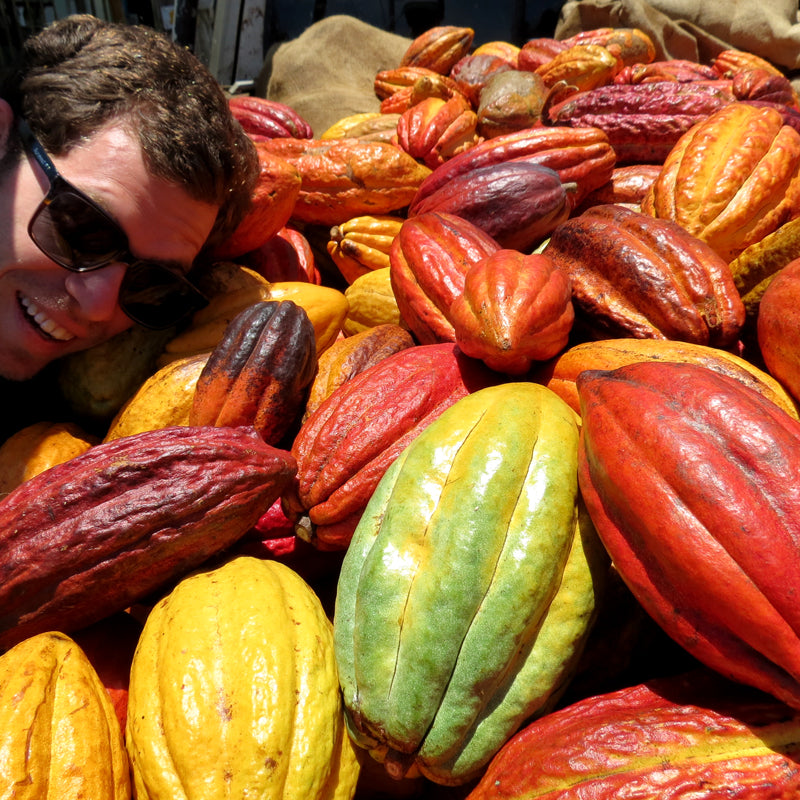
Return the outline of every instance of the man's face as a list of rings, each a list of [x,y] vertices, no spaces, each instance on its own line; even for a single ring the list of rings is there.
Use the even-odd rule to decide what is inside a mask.
[[[57,265],[38,249],[27,234],[28,222],[50,186],[41,169],[26,155],[18,165],[0,176],[0,376],[16,380],[27,380],[53,360],[100,343],[133,325],[116,302],[126,266],[118,263],[91,272],[73,273]],[[213,226],[218,207],[194,200],[182,189],[148,174],[138,142],[121,126],[102,129],[86,143],[53,160],[60,173],[104,208],[127,233],[131,252],[138,258],[167,262],[188,270]]]

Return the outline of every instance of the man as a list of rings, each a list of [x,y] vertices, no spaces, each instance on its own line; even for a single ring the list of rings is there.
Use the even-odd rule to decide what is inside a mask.
[[[231,116],[221,87],[194,56],[150,28],[106,23],[80,14],[52,24],[26,43],[22,64],[0,92],[0,376],[11,381],[28,381],[58,358],[103,342],[138,322],[152,328],[167,328],[199,307],[204,300],[185,277],[200,253],[229,234],[247,210],[259,167],[254,147]]]

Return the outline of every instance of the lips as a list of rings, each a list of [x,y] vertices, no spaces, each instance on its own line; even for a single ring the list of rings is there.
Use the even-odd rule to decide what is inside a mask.
[[[20,302],[23,307],[28,318],[46,335],[55,340],[66,342],[76,338],[52,319],[31,300],[24,296],[20,296]]]

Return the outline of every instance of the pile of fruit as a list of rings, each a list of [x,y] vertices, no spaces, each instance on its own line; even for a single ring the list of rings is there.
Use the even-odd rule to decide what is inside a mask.
[[[249,214],[200,276],[210,302],[187,325],[164,334],[135,329],[65,362],[60,379],[72,416],[27,427],[0,446],[0,796],[155,800],[412,798],[764,798],[800,796],[800,106],[789,78],[760,57],[727,49],[709,65],[659,58],[650,37],[638,29],[604,28],[566,39],[474,45],[472,29],[446,26],[414,39],[401,63],[374,76],[381,111],[349,116],[317,135],[293,109],[265,98],[231,97],[231,109],[256,143],[262,171]]]

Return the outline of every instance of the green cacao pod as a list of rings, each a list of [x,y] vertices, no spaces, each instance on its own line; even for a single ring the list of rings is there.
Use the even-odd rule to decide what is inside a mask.
[[[660,679],[580,701],[537,720],[513,737],[495,758],[467,800],[575,800],[626,797],[634,786],[635,796],[643,798],[690,797],[694,800],[767,800],[795,797],[800,793],[800,715],[768,695],[729,682],[709,671],[695,670],[688,674]]]
[[[549,709],[570,679],[593,620],[607,560],[589,520],[581,511],[577,482],[578,423],[576,414],[552,392],[534,383],[506,383],[479,390],[458,401],[422,432],[390,466],[370,499],[344,558],[337,591],[334,630],[337,660],[347,716],[355,741],[383,762],[389,774],[399,777],[417,770],[436,783],[455,786],[472,779],[526,718]]]
[[[582,420],[579,477],[582,493],[595,526],[621,577],[651,617],[696,659],[725,676],[770,693],[795,708],[800,708],[800,609],[794,599],[800,587],[800,487],[796,479],[800,456],[800,423],[760,393],[731,377],[696,364],[641,362],[611,370],[585,370],[577,378]]]
[[[189,417],[189,424],[197,426],[210,425],[235,427],[252,424],[265,442],[276,446],[302,412],[316,369],[317,358],[314,328],[305,310],[291,300],[258,302],[244,309],[228,325],[221,340],[211,353],[198,378]]]
[[[83,454],[51,468],[18,486],[0,504],[0,649],[34,634],[53,629],[70,633],[137,602],[185,574],[244,535],[278,496],[297,470],[292,454],[264,443],[252,428],[219,428],[206,426],[157,429],[99,444]]]

